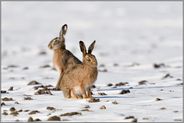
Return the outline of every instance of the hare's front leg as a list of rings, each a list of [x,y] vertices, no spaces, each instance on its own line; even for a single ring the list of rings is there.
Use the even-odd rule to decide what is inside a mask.
[[[85,88],[84,90],[83,86],[77,86],[73,88],[71,92],[71,97],[79,99],[86,98]]]
[[[92,93],[90,88],[86,88],[86,92],[87,98],[92,98]]]
[[[78,99],[78,96],[76,95],[74,90],[72,89],[70,92],[71,98],[76,99]]]
[[[81,91],[82,98],[88,98],[86,92],[86,90],[83,84],[81,84],[80,89],[80,93]]]

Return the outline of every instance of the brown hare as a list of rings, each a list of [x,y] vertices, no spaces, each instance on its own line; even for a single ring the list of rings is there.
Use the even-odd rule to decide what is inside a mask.
[[[49,49],[52,49],[54,51],[53,60],[53,64],[54,68],[58,71],[60,77],[61,75],[62,77],[64,70],[65,72],[65,69],[69,68],[76,64],[81,64],[82,62],[77,58],[68,50],[66,49],[65,42],[65,37],[64,37],[66,33],[68,28],[67,24],[64,24],[61,29],[60,34],[59,32],[59,37],[57,37],[50,41],[50,43],[48,45]],[[56,87],[56,89],[61,89],[59,85],[60,85],[60,80],[58,80]]]
[[[96,57],[92,54],[93,48],[94,50],[95,41],[90,45],[87,53],[85,45],[83,41],[80,41],[79,43],[81,51],[83,54],[83,62],[80,64],[74,66],[70,69],[67,69],[64,73],[60,80],[61,80],[60,84],[60,88],[62,88],[64,95],[64,97],[69,98],[92,98],[91,91],[91,86],[93,85],[97,78],[98,73],[97,66],[97,62]]]

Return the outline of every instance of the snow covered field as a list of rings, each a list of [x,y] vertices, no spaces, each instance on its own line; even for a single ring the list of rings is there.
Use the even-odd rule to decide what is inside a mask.
[[[179,122],[183,121],[183,86],[182,71],[183,65],[182,48],[182,2],[2,2],[2,15],[1,42],[2,46],[1,53],[1,121],[29,121],[31,116],[35,120],[47,121],[49,117],[56,116],[63,121],[92,121],[151,122]],[[47,46],[50,40],[58,36],[61,26],[66,23],[70,26],[66,36],[66,42],[67,48],[79,58],[82,58],[78,42],[83,39],[87,46],[94,40],[97,40],[94,52],[98,61],[99,74],[93,90],[94,97],[101,100],[98,102],[88,102],[88,100],[79,100],[65,99],[61,91],[50,90],[51,94],[46,94],[36,95],[35,92],[42,88],[34,88],[41,85],[50,85],[49,88],[56,85],[58,75],[56,71],[52,69],[52,52]],[[27,85],[30,81],[34,80],[42,84],[36,85]]]

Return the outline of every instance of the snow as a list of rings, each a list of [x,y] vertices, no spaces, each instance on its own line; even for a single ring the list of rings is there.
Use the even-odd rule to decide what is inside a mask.
[[[182,2],[101,2],[49,2],[3,2],[2,3],[2,48],[1,53],[2,59],[1,74],[1,90],[6,90],[9,94],[1,94],[1,99],[5,97],[12,97],[14,101],[0,101],[5,103],[5,106],[1,106],[1,121],[5,122],[9,121],[12,122],[17,120],[26,122],[30,116],[34,119],[38,118],[43,121],[47,121],[48,117],[69,112],[81,112],[83,115],[69,116],[60,116],[61,120],[76,121],[78,122],[83,121],[112,121],[131,122],[133,119],[126,119],[127,116],[134,116],[138,122],[170,122],[183,121],[183,102],[182,71],[183,65],[182,48]],[[52,65],[52,51],[48,49],[47,45],[52,39],[58,35],[61,26],[66,23],[70,26],[66,36],[66,44],[68,49],[81,59],[82,55],[80,51],[78,41],[83,40],[88,47],[93,40],[97,40],[94,52],[98,61],[100,71],[107,69],[107,72],[99,72],[97,81],[95,82],[96,88],[93,89],[93,96],[100,99],[100,102],[91,103],[86,100],[65,99],[61,91],[51,91],[52,95],[35,95],[34,85],[27,85],[30,81],[35,80],[44,85],[51,85],[55,86],[59,75],[51,67],[45,68],[39,67],[45,65]],[[9,115],[9,108],[14,107],[18,110],[31,110],[28,112],[21,112],[16,116]],[[110,83],[114,85],[120,82],[128,82],[128,85],[117,87],[106,85]],[[167,66],[156,69],[152,66],[156,63],[163,63]],[[49,111],[45,108],[49,106],[56,108],[56,111]],[[122,90],[129,89],[131,93],[119,94]],[[31,115],[27,114],[33,110],[37,110],[41,112]],[[138,85],[140,80],[147,80],[147,83],[143,85]],[[90,106],[89,111],[81,111],[86,105]],[[34,100],[23,100],[28,96],[32,97]],[[168,73],[174,77],[163,78]],[[103,110],[99,108],[103,105],[107,107]],[[7,110],[8,115],[3,115],[4,110]],[[99,92],[103,92],[108,95],[99,95]],[[13,85],[13,91],[7,91]],[[43,51],[47,53],[44,55],[39,55]],[[18,67],[7,67],[10,65],[15,65]],[[156,97],[163,100],[156,101]],[[112,104],[115,100],[119,104]],[[25,71],[23,67],[29,67]],[[21,104],[15,104],[16,101]],[[164,106],[165,110],[161,110]]]

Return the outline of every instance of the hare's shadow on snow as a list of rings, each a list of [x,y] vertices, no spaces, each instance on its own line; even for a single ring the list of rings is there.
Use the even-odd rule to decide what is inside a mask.
[[[117,98],[115,99],[120,98],[136,98],[134,97],[121,96],[116,96],[110,95],[112,96],[94,96],[94,98],[100,98],[98,99],[102,98],[100,99],[105,98],[109,98],[107,99],[113,98]]]
[[[119,94],[115,95],[110,95],[96,96],[93,97],[97,98],[136,98],[133,96],[127,96]],[[128,90],[131,88],[129,87],[124,88],[126,87],[122,88],[114,88],[100,89],[95,90],[98,91],[106,91],[106,92],[110,91],[114,91],[121,90],[119,91],[124,90]]]
[[[118,91],[126,90],[130,90],[130,94],[132,90],[133,92],[133,90],[137,89],[135,90],[140,89],[154,89],[152,88],[157,89],[165,88],[174,87],[178,85],[171,85],[169,86],[151,86],[137,87],[139,86],[135,87],[127,87],[113,88],[99,89],[95,90],[98,92],[98,91],[102,91],[103,93],[103,91],[107,92],[112,91],[117,91],[120,90]],[[117,94],[115,95],[110,95],[96,96],[93,97],[97,98],[137,98],[134,96],[128,96],[125,94],[126,95]]]

